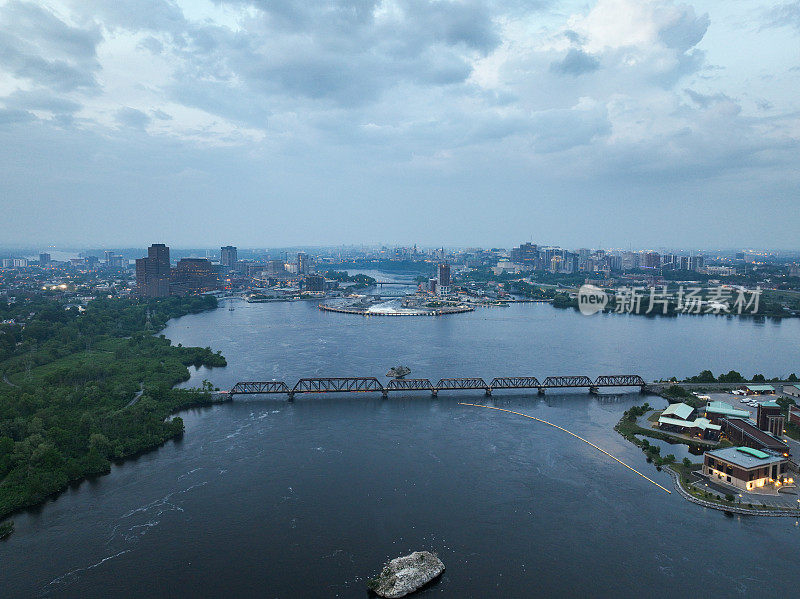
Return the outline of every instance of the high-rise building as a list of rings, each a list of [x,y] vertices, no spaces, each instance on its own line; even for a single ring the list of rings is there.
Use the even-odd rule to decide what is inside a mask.
[[[310,270],[310,259],[307,253],[301,252],[297,254],[297,262],[296,262],[298,274],[307,274]]]
[[[283,260],[269,260],[266,266],[266,270],[268,274],[273,275],[283,274],[286,272],[285,263]]]
[[[170,295],[170,267],[169,248],[164,244],[153,244],[148,249],[148,257],[136,259],[136,270],[137,294],[146,297],[166,297]]]
[[[173,295],[185,295],[205,292],[214,290],[220,287],[218,272],[208,259],[200,258],[184,258],[178,261],[176,268],[172,270],[170,280],[170,290]]]
[[[529,243],[525,243],[516,248],[513,248],[510,253],[510,261],[517,264],[522,264],[534,268],[538,267],[539,255],[540,255],[539,250],[537,245]]]
[[[439,286],[449,287],[451,282],[450,275],[450,266],[447,262],[439,264],[438,269],[438,280]]]
[[[50,264],[51,260],[51,255],[48,253],[40,253],[39,256],[39,265],[42,267],[47,266]]]
[[[224,267],[235,267],[238,257],[237,256],[237,248],[234,246],[225,246],[221,248],[220,261],[220,265]]]
[[[659,253],[655,252],[647,252],[644,256],[644,261],[643,268],[659,268],[661,265],[661,257]]]
[[[104,260],[107,266],[111,266],[112,260],[114,255],[113,251],[107,250],[105,251],[104,252]]]

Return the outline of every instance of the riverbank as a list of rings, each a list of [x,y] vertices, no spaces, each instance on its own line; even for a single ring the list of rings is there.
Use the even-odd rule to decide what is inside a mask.
[[[144,301],[133,299],[97,300],[90,302],[85,312],[65,311],[58,306],[39,305],[20,333],[24,349],[0,362],[0,368],[15,386],[0,388],[0,518],[44,502],[80,480],[108,473],[113,464],[135,457],[183,434],[183,419],[169,416],[186,408],[213,403],[210,384],[200,389],[174,389],[175,385],[190,379],[189,365],[213,367],[226,365],[225,357],[206,348],[174,346],[163,336],[153,336],[172,318],[213,309],[218,305],[213,296]],[[27,340],[36,334],[36,346]],[[130,401],[141,391],[138,401]]]
[[[751,502],[747,508],[741,503],[724,499],[714,493],[701,491],[692,486],[680,471],[680,466],[673,464],[666,470],[673,479],[675,488],[684,499],[701,506],[725,512],[739,514],[755,516],[777,516],[800,517],[800,509],[793,509],[765,506],[759,508],[753,507]]]

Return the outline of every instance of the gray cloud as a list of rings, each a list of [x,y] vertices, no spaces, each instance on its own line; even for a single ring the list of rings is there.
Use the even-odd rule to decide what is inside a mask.
[[[74,113],[81,109],[81,104],[73,101],[53,94],[47,90],[41,89],[24,91],[19,90],[2,99],[6,106],[10,108],[26,108],[30,110],[41,110],[56,113]]]
[[[139,110],[129,107],[123,107],[116,112],[115,115],[117,122],[124,126],[139,129],[144,129],[151,121],[151,117]]]
[[[763,16],[764,22],[763,27],[782,27],[787,26],[795,28],[800,32],[800,0],[795,1],[782,4],[771,8],[765,11]]]
[[[703,108],[706,108],[713,104],[721,102],[728,102],[735,103],[730,97],[723,93],[709,94],[705,95],[688,88],[683,90],[694,103]]]
[[[28,122],[36,119],[36,117],[31,113],[23,110],[15,109],[6,109],[0,108],[0,126],[5,125]]]
[[[598,59],[578,49],[573,48],[568,51],[566,55],[562,60],[551,63],[550,68],[551,72],[567,75],[577,76],[586,73],[596,71],[600,64]]]
[[[97,84],[94,74],[99,68],[96,56],[96,47],[101,38],[98,28],[82,29],[68,25],[43,8],[31,3],[12,1],[0,7],[0,64],[17,76],[54,89],[66,91],[82,88],[95,88]]]

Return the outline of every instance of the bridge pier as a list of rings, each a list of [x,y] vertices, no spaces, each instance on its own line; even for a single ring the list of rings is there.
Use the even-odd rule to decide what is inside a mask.
[[[485,395],[486,397],[490,397],[492,395],[492,391],[491,388],[486,388],[485,391]]]
[[[287,395],[287,398],[288,402],[293,402],[294,400],[294,391],[289,391]]]
[[[382,389],[381,391],[381,395],[382,399],[388,399],[388,390],[386,389]]]
[[[647,393],[647,386],[645,385],[641,385],[640,388],[640,394],[644,394]]]
[[[538,387],[538,394],[541,395],[545,395],[545,388],[543,387]]]
[[[589,389],[589,393],[595,395],[599,394],[599,390],[598,387],[594,386],[590,386]]]
[[[436,389],[432,389],[431,392],[431,397],[433,398],[437,398],[438,396],[438,390]]]

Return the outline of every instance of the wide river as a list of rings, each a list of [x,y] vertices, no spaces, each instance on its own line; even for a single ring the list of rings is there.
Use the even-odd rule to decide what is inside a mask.
[[[488,402],[481,393],[441,393],[437,400],[425,395],[380,399],[378,395],[300,396],[296,399],[241,397],[230,403],[182,413],[187,429],[183,439],[113,468],[111,474],[73,488],[34,512],[17,515],[15,535],[0,545],[0,597],[367,597],[364,581],[387,559],[421,548],[436,551],[448,567],[443,578],[423,596],[464,597],[769,597],[797,592],[800,528],[793,518],[728,517],[668,494],[601,453],[561,431],[512,414],[458,405],[459,401],[480,402],[524,412],[571,429],[671,489],[670,478],[646,462],[642,453],[612,430],[624,410],[643,401],[638,393],[609,394],[497,392]],[[647,379],[693,375],[703,369],[784,375],[800,369],[800,320],[764,323],[715,317],[652,318],[608,315],[585,316],[539,304],[523,304],[443,317],[364,317],[321,312],[313,302],[249,304],[237,300],[235,306],[171,321],[165,333],[173,342],[222,349],[229,367],[195,372],[189,385],[208,379],[224,389],[239,380],[294,380],[304,376],[379,376],[396,363],[411,365],[414,377],[494,376],[639,373]]]

